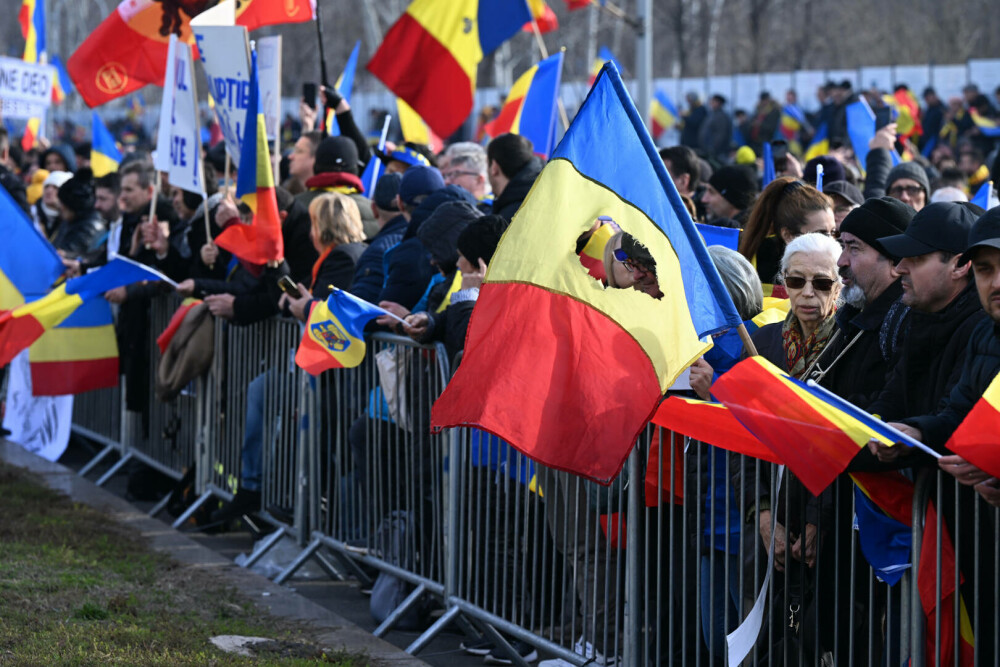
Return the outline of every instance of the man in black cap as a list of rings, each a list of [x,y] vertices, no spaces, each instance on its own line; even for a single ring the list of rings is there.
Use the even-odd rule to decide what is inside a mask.
[[[907,329],[909,308],[902,303],[903,290],[899,279],[893,270],[894,260],[878,241],[879,237],[904,233],[916,212],[896,199],[887,198],[869,200],[848,214],[841,227],[840,240],[844,248],[838,262],[844,287],[843,296],[846,303],[838,309],[836,316],[838,330],[818,359],[811,377],[834,392],[862,408],[870,404],[879,394],[896,362]]]
[[[981,209],[970,204],[949,202],[930,204],[914,216],[905,233],[880,238],[879,243],[888,254],[901,258],[895,269],[901,276],[904,303],[911,308],[910,330],[904,343],[901,357],[886,386],[868,410],[886,419],[897,419],[913,415],[933,414],[958,380],[972,331],[986,317],[979,302],[968,261],[962,257],[971,227]],[[897,458],[904,450],[899,447],[876,447],[879,460],[887,461]]]
[[[834,219],[838,232],[842,223],[849,213],[863,204],[865,200],[860,190],[854,185],[844,180],[824,183],[823,192],[832,198],[834,205]]]
[[[359,159],[357,148],[352,140],[342,135],[324,138],[316,147],[313,165],[314,175],[305,181],[306,191],[296,196],[296,200],[308,210],[309,205],[314,198],[326,192],[338,192],[350,196],[358,206],[361,216],[366,237],[371,237],[378,233],[378,227],[372,213],[370,200],[364,196],[364,186],[358,175]]]
[[[747,167],[741,166],[724,166],[713,173],[707,183],[701,200],[705,206],[709,224],[725,227],[742,227],[745,223],[751,207],[758,193],[756,174]]]
[[[401,178],[400,173],[387,173],[378,179],[370,205],[380,231],[373,237],[369,238],[369,244],[356,263],[354,278],[349,292],[369,302],[376,302],[383,287],[384,277],[384,253],[401,241],[408,225],[407,218],[399,211],[397,199]]]

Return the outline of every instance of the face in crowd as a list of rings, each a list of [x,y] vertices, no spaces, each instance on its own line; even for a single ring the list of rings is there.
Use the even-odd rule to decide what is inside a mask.
[[[787,267],[784,273],[784,283],[790,300],[791,310],[799,321],[804,332],[813,330],[832,314],[840,289],[840,282],[834,267],[830,265],[829,256],[820,252],[797,252],[789,258]]]

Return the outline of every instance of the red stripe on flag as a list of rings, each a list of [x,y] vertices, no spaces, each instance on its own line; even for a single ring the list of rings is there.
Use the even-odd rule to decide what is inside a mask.
[[[946,448],[961,456],[974,465],[993,476],[1000,478],[1000,449],[997,445],[997,434],[1000,430],[1000,413],[984,398],[980,398],[946,444]]]
[[[277,210],[276,196],[274,188],[260,188],[256,189],[257,212],[251,225],[232,224],[216,237],[215,243],[239,258],[258,265],[263,265],[270,261],[283,258],[283,242],[280,219],[272,219]]]
[[[715,382],[711,392],[726,405],[743,425],[777,455],[814,495],[818,496],[843,471],[859,450],[859,446],[839,428],[826,419],[783,382],[751,358],[739,363]]]
[[[311,313],[321,302],[313,302],[310,308],[310,316],[307,320],[299,346],[295,356],[296,364],[311,375],[315,376],[325,371],[344,367],[331,352],[316,342],[309,334]]]
[[[656,424],[705,443],[731,451],[774,463],[783,463],[771,450],[750,433],[727,408],[703,404],[693,404],[677,397],[671,396],[661,404],[651,421]]]
[[[108,358],[65,362],[31,362],[32,392],[34,396],[55,396],[81,393],[93,390],[118,386],[119,370],[119,360],[117,356]]]
[[[625,330],[602,313],[579,301],[529,284],[486,283],[483,287],[469,326],[465,355],[457,372],[432,410],[432,428],[472,425],[495,434],[538,462],[550,467],[579,474],[606,484],[618,474],[642,427],[636,432],[634,424],[645,424],[661,396],[657,377],[647,354]],[[483,391],[483,378],[495,378],[489,392]],[[504,364],[505,373],[496,375],[496,364]]]
[[[512,127],[523,104],[525,99],[524,97],[520,97],[513,100],[507,101],[496,118],[488,123],[484,125],[484,130],[489,136],[494,138],[512,131]]]
[[[193,302],[179,307],[172,317],[164,331],[159,335],[156,342],[161,354],[164,354],[172,338],[176,334],[188,312],[201,301],[199,300]]]
[[[406,101],[435,133],[443,137],[451,135],[467,119],[473,108],[472,82],[449,50],[435,38],[411,15],[405,14],[390,28],[381,45],[367,65],[368,69],[399,97]]]
[[[45,332],[43,325],[30,315],[18,317],[9,316],[0,318],[0,367],[5,366],[19,353],[28,347]]]

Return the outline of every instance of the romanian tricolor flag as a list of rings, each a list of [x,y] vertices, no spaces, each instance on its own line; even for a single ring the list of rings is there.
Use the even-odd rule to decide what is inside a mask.
[[[335,86],[338,93],[349,103],[351,98],[361,42],[358,39],[346,63],[343,71],[336,81]],[[326,111],[324,129],[329,136],[335,136],[341,134],[336,119],[335,108],[330,107]]]
[[[974,106],[969,111],[975,125],[984,136],[991,137],[1000,137],[1000,124],[995,120],[982,116]]]
[[[793,104],[786,104],[782,109],[779,128],[780,135],[788,142],[797,140],[799,132],[806,123],[806,119],[804,114],[798,106]]]
[[[317,375],[327,370],[338,368],[354,368],[363,361],[365,354],[364,329],[369,321],[388,312],[339,289],[334,289],[325,302],[317,302],[313,304],[295,359],[297,365],[312,375]]]
[[[46,332],[64,322],[88,300],[97,297],[114,288],[145,280],[159,281],[165,279],[162,274],[126,258],[117,257],[97,270],[67,281],[41,298],[11,310],[0,312],[0,366],[6,365],[22,350],[30,346]],[[88,326],[94,326],[93,322],[89,320]]]
[[[92,131],[91,168],[95,177],[100,177],[117,170],[122,159],[122,155],[118,148],[112,135],[103,122],[98,112],[94,111],[92,115]]]
[[[68,59],[67,68],[72,79],[88,106],[94,107],[134,91],[148,84],[163,85],[171,31],[189,44],[194,41],[190,28],[191,17],[185,10],[188,3],[167,3],[156,0],[122,0],[118,6],[87,38]],[[305,21],[313,19],[311,0],[242,0],[236,13],[236,24],[245,26],[251,30],[264,25]],[[177,13],[165,16],[165,7],[173,7]],[[207,3],[194,3],[200,8]]]
[[[664,131],[674,127],[680,118],[680,113],[667,94],[661,90],[657,90],[651,103],[650,113],[652,130],[652,135],[657,141]]]
[[[659,407],[652,419],[652,423],[696,440],[740,454],[779,464],[782,462],[775,453],[749,432],[723,404],[675,396],[669,396]]]
[[[814,135],[810,144],[806,150],[803,160],[808,161],[814,158],[828,154],[830,147],[829,142],[828,125],[824,122],[819,127]]]
[[[18,21],[20,25],[22,35],[25,39],[25,48],[23,56],[24,61],[32,63],[42,62],[42,54],[46,53],[46,37],[45,4],[44,0],[23,0],[18,15]]]
[[[52,246],[38,231],[22,210],[4,188],[0,187],[0,234],[5,241],[0,246],[0,312],[10,311],[22,305],[27,301],[45,295],[53,284],[65,271],[64,265]]]
[[[237,224],[228,226],[215,240],[216,244],[243,260],[259,265],[284,258],[283,238],[275,191],[273,168],[269,153],[264,114],[260,99],[257,56],[255,51],[252,56],[247,121],[244,128],[236,187],[236,195],[254,211],[253,223],[249,225]]]
[[[410,105],[439,136],[449,136],[465,122],[473,108],[477,68],[480,61],[533,19],[526,0],[414,0],[396,23],[390,28],[367,68],[391,90]]]
[[[919,113],[919,105],[908,90],[902,89],[893,95],[885,94],[882,101],[893,110],[893,119],[897,126],[896,131],[898,137],[909,138],[923,134]]]
[[[434,132],[430,128],[416,111],[401,98],[396,97],[398,119],[404,141],[429,146],[434,153],[438,153],[443,150],[444,144],[440,137]]]
[[[618,62],[607,47],[601,46],[598,54],[593,63],[588,83],[588,85],[592,86],[605,63],[609,62],[613,62],[620,71],[622,69]]]
[[[557,30],[559,25],[557,16],[544,0],[527,0],[530,9],[534,24],[530,20],[522,29],[526,32],[533,32],[536,25],[539,32],[544,34]]]
[[[74,91],[72,82],[61,60],[56,56],[51,57],[51,64],[56,71],[56,75],[53,79],[53,83],[52,100],[54,104],[60,104],[64,101],[66,96]]]
[[[36,396],[56,396],[81,393],[93,390],[117,386],[119,379],[119,356],[114,324],[110,306],[103,298],[92,298],[85,301],[64,320],[53,328],[45,331],[29,348],[29,357],[32,381],[32,393]]]
[[[711,334],[740,324],[739,316],[697,232],[613,63],[607,65],[504,235],[489,266],[468,331],[463,362],[432,410],[432,427],[474,426],[495,434],[538,462],[607,484],[616,475],[663,394],[679,375],[711,346]],[[655,279],[663,294],[657,297],[634,289],[608,289],[585,271],[576,252],[578,238],[605,214],[646,248],[655,262]],[[613,152],[595,149],[601,145],[615,145]]]
[[[43,122],[42,118],[35,117],[28,119],[21,141],[21,148],[25,151],[35,148],[42,134]]]
[[[741,423],[780,458],[816,497],[844,470],[860,449],[872,438],[889,446],[896,441],[881,423],[859,411],[847,412],[832,404],[818,392],[786,374],[762,357],[756,356],[740,362],[713,384],[711,393],[729,408]]]
[[[551,152],[555,142],[559,90],[564,53],[560,51],[530,68],[518,78],[512,87],[498,116],[484,126],[485,133],[492,138],[508,133],[524,136],[532,142],[535,154],[545,159]]]
[[[974,465],[993,476],[1000,478],[1000,445],[998,445],[998,433],[1000,433],[1000,376],[996,376],[984,393],[945,445],[947,449],[961,456]]]

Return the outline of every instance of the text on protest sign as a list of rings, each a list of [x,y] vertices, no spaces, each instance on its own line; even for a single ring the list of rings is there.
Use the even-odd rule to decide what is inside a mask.
[[[40,115],[51,103],[54,70],[51,66],[29,63],[12,58],[0,57],[0,102],[3,106],[4,115],[10,117],[31,117]]]
[[[167,83],[172,85],[173,91],[170,123],[169,156],[170,160],[169,175],[171,184],[184,190],[196,193],[205,193],[200,151],[200,129],[197,102],[196,82],[194,76],[191,48],[188,44],[178,41],[174,52],[173,81]]]
[[[242,26],[192,26],[209,87],[209,93],[213,96],[219,124],[228,151],[234,163],[239,165],[240,155],[240,142],[243,134],[249,100],[249,76],[250,68],[249,43],[246,28]]]

